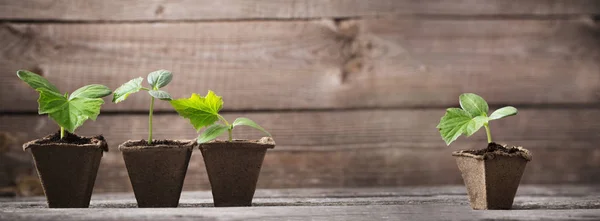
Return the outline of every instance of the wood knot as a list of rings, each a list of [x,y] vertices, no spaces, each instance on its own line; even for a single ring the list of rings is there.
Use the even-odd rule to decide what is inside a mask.
[[[156,8],[154,13],[158,16],[163,14],[165,9],[165,7],[161,5],[158,5],[157,8]]]
[[[354,20],[342,19],[335,19],[334,21],[336,25],[337,31],[340,37],[348,39],[355,39],[358,35],[360,30],[358,22]]]

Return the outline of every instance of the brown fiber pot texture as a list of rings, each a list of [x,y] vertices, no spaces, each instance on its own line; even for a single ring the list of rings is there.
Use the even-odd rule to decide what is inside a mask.
[[[159,144],[150,146],[144,145],[145,141],[127,141],[119,146],[119,149],[122,153],[138,205],[138,207],[177,207],[178,205],[191,154],[193,149],[196,145],[196,141],[170,141],[166,144]]]
[[[476,155],[462,151],[453,152],[468,192],[471,207],[476,210],[511,209],[516,192],[527,162],[531,160],[531,155],[528,150],[518,147],[520,151],[512,154],[504,153],[487,153],[483,155]]]
[[[85,208],[89,207],[91,196],[100,162],[104,151],[108,151],[107,142],[102,138],[91,138],[90,144],[75,144],[42,142],[49,137],[36,140],[23,144],[23,148],[31,153],[47,200],[49,208]]]
[[[275,147],[275,143],[271,137],[264,137],[259,140],[235,140],[231,142],[219,141],[214,141],[200,145],[200,149],[202,153],[211,186],[213,197],[215,207],[240,206],[251,206],[254,193],[266,151]]]

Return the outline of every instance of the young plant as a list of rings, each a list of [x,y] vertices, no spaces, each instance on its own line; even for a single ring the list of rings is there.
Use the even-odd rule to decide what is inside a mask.
[[[267,131],[250,119],[241,117],[236,119],[231,125],[224,117],[222,117],[219,113],[223,105],[223,101],[221,97],[216,95],[214,92],[209,90],[207,95],[203,97],[197,94],[193,93],[190,98],[177,99],[170,102],[179,115],[185,118],[189,119],[194,128],[198,131],[202,128],[208,126],[199,136],[197,140],[198,143],[204,143],[214,139],[228,130],[228,139],[230,143],[232,140],[232,131],[237,126],[250,126],[263,132],[270,137],[271,135]],[[217,123],[220,120],[225,124]]]
[[[117,88],[114,92],[113,102],[118,103],[125,100],[128,96],[141,90],[147,91],[151,97],[149,112],[149,121],[148,144],[151,145],[152,143],[152,125],[153,111],[155,99],[165,100],[168,101],[172,100],[170,94],[165,91],[159,89],[165,86],[171,82],[172,78],[172,72],[165,70],[158,70],[153,72],[149,73],[147,80],[151,87],[149,88],[142,87],[143,78],[139,77],[131,80]]]
[[[448,146],[462,134],[468,137],[478,131],[482,126],[485,127],[488,143],[492,143],[492,138],[489,127],[489,122],[493,120],[499,119],[517,114],[517,109],[511,106],[504,107],[497,110],[488,116],[488,103],[481,97],[472,93],[465,93],[460,95],[459,99],[461,108],[448,108],[445,115],[441,118],[440,122],[437,126],[443,139]]]
[[[110,89],[104,85],[94,84],[88,85],[80,88],[71,93],[61,93],[56,86],[52,84],[46,79],[39,75],[29,71],[23,70],[19,70],[16,75],[40,94],[38,101],[39,106],[38,111],[39,114],[46,114],[60,126],[60,139],[64,138],[65,134],[65,129],[72,133],[87,120],[91,119],[95,121],[100,112],[101,105],[105,103],[102,98],[112,93]]]

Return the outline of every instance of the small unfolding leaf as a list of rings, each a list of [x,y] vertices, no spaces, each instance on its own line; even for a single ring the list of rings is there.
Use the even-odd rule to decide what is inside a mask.
[[[158,71],[151,72],[148,76],[148,82],[152,87],[153,88],[157,88],[155,89],[161,88],[167,85],[171,82],[172,78],[172,74],[170,71],[166,70],[156,70]]]
[[[172,100],[171,95],[168,93],[164,91],[160,90],[149,90],[148,93],[153,97],[161,100],[165,100],[169,101]]]
[[[137,92],[142,89],[142,85],[141,84],[143,80],[142,76],[129,81],[122,85],[114,91],[113,97],[112,101],[115,103],[118,103],[125,100],[130,94]]]
[[[225,132],[228,131],[229,127],[225,125],[217,123],[208,127],[201,133],[197,139],[197,143],[201,144],[212,140],[216,138]]]
[[[471,93],[463,93],[465,94],[461,94],[459,98],[461,107],[466,111],[473,117],[480,116],[488,116],[489,107],[488,106],[487,102],[481,97],[475,94]]]
[[[213,91],[209,91],[205,98],[197,94],[192,94],[190,98],[178,99],[170,101],[171,104],[178,113],[182,117],[189,119],[194,128],[198,131],[203,127],[211,125],[218,120],[218,113],[221,109],[223,104],[222,97],[215,95]]]
[[[491,114],[489,118],[490,120],[494,120],[499,119],[510,116],[516,115],[518,111],[517,110],[517,109],[511,106],[506,106],[508,107],[505,107],[498,109]]]
[[[268,135],[270,138],[271,136],[272,135],[263,128],[253,121],[247,118],[241,117],[239,118],[237,118],[232,124],[233,127],[243,125],[252,127],[261,131]]]
[[[90,119],[95,120],[99,114],[101,106],[104,102],[102,98],[92,98],[78,97],[68,100],[65,96],[45,88],[39,88],[40,96],[39,101],[39,114],[46,114],[58,124],[63,127],[68,131],[72,133],[87,120]]]
[[[92,85],[87,85],[78,89],[72,93],[69,97],[69,101],[75,98],[101,98],[110,95],[112,92],[108,87],[103,85],[97,84],[90,84]]]
[[[32,72],[25,70],[21,70],[17,71],[17,76],[22,80],[28,84],[30,86],[36,90],[43,88],[53,92],[60,93],[60,92],[57,88],[57,87],[50,83],[48,80],[41,76]]]

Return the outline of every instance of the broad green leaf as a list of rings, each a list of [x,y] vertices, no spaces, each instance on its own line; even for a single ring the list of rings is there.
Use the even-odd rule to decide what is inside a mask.
[[[156,70],[158,71],[151,72],[148,76],[148,82],[152,87],[157,89],[165,86],[171,82],[172,78],[172,74],[170,71],[164,70]]]
[[[212,125],[208,127],[201,133],[197,139],[197,143],[201,144],[212,140],[216,138],[228,130],[229,127],[225,125],[217,123]]]
[[[58,111],[64,108],[63,105],[65,105],[68,100],[67,100],[66,96],[63,95],[59,93],[57,93],[46,88],[40,88],[36,90],[40,93],[40,95],[38,99],[38,105],[39,103],[38,112],[40,114],[46,114]]]
[[[57,92],[55,93],[60,93],[60,92],[57,88],[57,87],[50,83],[48,80],[41,76],[32,72],[25,70],[20,70],[18,71],[17,72],[17,76],[22,80],[28,84],[30,86],[36,90],[40,88],[44,88],[50,91]]]
[[[247,118],[241,117],[239,118],[237,118],[232,124],[233,127],[241,125],[249,126],[259,130],[263,132],[269,136],[270,138],[271,136],[271,134],[264,129],[253,121]]]
[[[189,119],[194,128],[198,131],[203,127],[211,125],[218,120],[218,113],[221,109],[223,104],[222,97],[215,95],[213,91],[209,91],[206,97],[202,97],[197,94],[192,94],[190,98],[177,99],[170,101],[171,104],[178,113],[182,117]]]
[[[481,97],[475,94],[471,93],[465,93],[460,95],[460,104],[462,108],[463,109],[469,113],[472,117],[481,116],[488,116],[488,110],[489,108],[487,102]]]
[[[473,118],[471,116],[468,112],[462,109],[458,108],[448,108],[446,113],[441,119],[437,127],[443,139],[446,143],[448,145],[454,141],[462,134],[469,136],[476,132],[485,123],[487,123],[487,117],[480,116]]]
[[[142,89],[142,85],[141,84],[143,80],[142,76],[137,78],[133,79],[122,85],[114,91],[114,95],[112,100],[114,103],[118,103],[125,100],[130,94],[137,92]]]
[[[90,84],[92,85],[87,85],[78,89],[72,93],[69,97],[69,101],[75,98],[101,98],[110,95],[112,92],[109,88],[103,85],[97,84]]]
[[[158,90],[151,90],[147,92],[153,97],[161,100],[165,100],[169,101],[172,100],[170,94],[164,91]]]
[[[489,119],[492,120],[500,119],[506,117],[516,115],[518,111],[517,110],[517,109],[511,106],[507,106],[499,109],[495,111],[490,115]]]
[[[90,119],[95,120],[99,114],[101,105],[105,102],[100,98],[93,98],[77,97],[69,100],[64,96],[44,88],[37,89],[40,93],[39,104],[39,114],[47,113],[49,117],[62,127],[63,127],[68,131],[72,133],[87,120]]]

